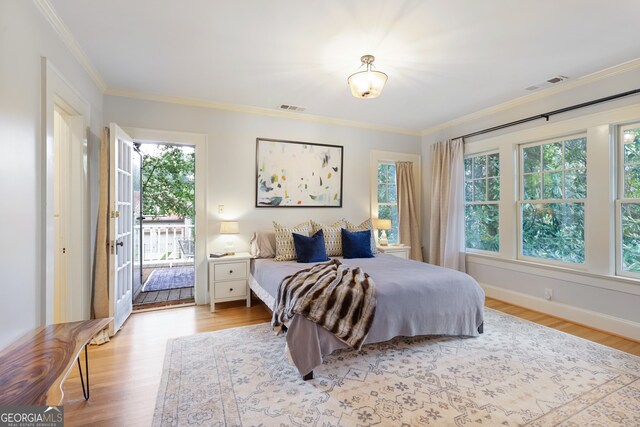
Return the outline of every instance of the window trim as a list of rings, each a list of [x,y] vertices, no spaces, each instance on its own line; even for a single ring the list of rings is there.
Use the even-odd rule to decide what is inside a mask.
[[[395,186],[396,188],[396,202],[379,202],[378,198],[377,189],[376,192],[376,198],[375,202],[376,210],[373,212],[379,212],[379,206],[395,206],[397,211],[399,207],[397,199],[397,176],[396,178]],[[376,168],[377,169],[382,165],[395,165],[395,161],[382,160],[378,160]],[[399,219],[398,217],[398,233],[397,237],[398,241],[393,242],[389,239],[389,245],[397,245],[399,242],[399,232],[400,228]],[[389,187],[389,183],[388,179],[389,175],[387,172],[387,183],[385,184],[387,188],[386,196],[389,197],[389,193],[388,191]],[[379,237],[379,233],[375,232],[375,239],[377,243]],[[377,178],[376,180],[376,184],[379,185]]]
[[[480,205],[489,204],[498,206],[498,251],[492,251],[484,249],[472,248],[467,247],[466,242],[466,214],[465,217],[465,228],[464,232],[465,242],[465,253],[470,254],[485,254],[491,256],[495,256],[501,254],[501,245],[500,238],[501,234],[500,219],[500,206],[501,196],[499,200],[488,201],[490,200],[466,202],[466,189],[465,187],[464,194],[465,199],[464,204],[465,212],[467,205]],[[497,154],[499,159],[500,165],[503,163],[500,155],[500,150],[497,148],[492,149],[466,154],[463,157],[463,163],[467,158],[471,158],[483,156],[487,156],[487,164],[488,162],[488,155]],[[502,190],[502,184],[500,167],[499,166],[497,178],[500,180],[500,194]],[[485,194],[489,193],[488,192],[486,185],[488,185],[488,177],[485,176]],[[466,183],[467,179],[463,176],[463,187]],[[463,166],[463,173],[464,175],[464,164]],[[473,177],[470,181],[473,182]]]
[[[640,279],[640,272],[629,272],[623,270],[622,241],[622,204],[640,204],[640,199],[632,199],[624,197],[624,145],[623,134],[625,130],[640,128],[640,122],[636,122],[623,125],[618,125],[616,135],[616,174],[616,181],[615,219],[615,275],[622,277],[634,279]]]
[[[566,119],[494,135],[470,139],[465,145],[465,153],[477,153],[498,147],[501,157],[501,164],[500,253],[492,255],[468,254],[467,260],[489,259],[496,260],[496,266],[501,269],[527,265],[528,273],[547,272],[555,274],[562,269],[573,272],[575,276],[567,275],[565,279],[580,286],[614,290],[640,295],[640,279],[616,275],[616,238],[615,203],[617,196],[616,164],[617,160],[617,132],[619,126],[640,122],[640,103],[595,112]],[[588,197],[586,201],[585,235],[587,267],[585,272],[574,264],[559,266],[540,264],[540,260],[530,261],[519,260],[520,220],[517,207],[519,162],[518,151],[520,144],[555,140],[586,133],[588,140]],[[427,139],[425,162],[430,160],[428,150],[435,137]],[[588,276],[599,277],[599,280],[583,280]],[[425,173],[429,171],[428,165],[425,165]],[[424,183],[430,183],[427,175]]]
[[[574,139],[585,138],[588,149],[588,132],[579,132],[565,135],[561,135],[540,140],[520,143],[516,145],[517,165],[515,176],[517,193],[515,198],[516,206],[516,260],[520,260],[539,264],[548,265],[572,269],[578,271],[588,271],[587,229],[583,225],[584,241],[584,261],[581,263],[575,263],[543,258],[527,256],[523,254],[522,204],[529,204],[538,203],[542,204],[561,203],[582,203],[584,206],[584,216],[583,221],[586,225],[587,208],[589,199],[589,193],[587,190],[587,197],[580,199],[523,199],[524,193],[524,179],[523,150],[528,147],[537,146],[558,142],[563,142]],[[541,156],[541,197],[544,196],[543,190],[544,174]],[[587,177],[587,186],[589,181],[589,166],[587,157],[587,164],[585,168],[585,172]],[[562,174],[564,179],[565,170],[564,165],[564,149],[562,156],[563,162]],[[565,184],[563,179],[562,186],[564,195]]]

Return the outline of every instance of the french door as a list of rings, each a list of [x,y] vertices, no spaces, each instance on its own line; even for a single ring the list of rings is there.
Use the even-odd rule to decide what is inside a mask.
[[[133,145],[132,139],[119,127],[111,122],[110,129],[110,199],[111,203],[110,222],[110,237],[109,304],[110,316],[115,319],[110,326],[110,335],[114,335],[121,327],[132,311],[133,255],[134,239],[133,228],[133,180],[132,167]]]

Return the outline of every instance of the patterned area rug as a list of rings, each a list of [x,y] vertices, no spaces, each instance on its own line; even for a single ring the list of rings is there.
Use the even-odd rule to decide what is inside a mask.
[[[398,338],[386,343],[367,345],[360,352],[340,351],[326,357],[324,364],[315,370],[315,380],[304,382],[284,355],[285,341],[282,336],[276,337],[266,324],[183,337],[168,341],[164,370],[158,394],[153,425],[159,426],[445,426],[487,425],[492,426],[583,426],[640,425],[640,358],[486,308],[484,334],[478,338],[425,337],[419,338]]]
[[[147,280],[143,285],[142,292],[147,292],[185,288],[194,286],[194,269],[193,265],[188,267],[178,267],[158,269],[152,271]]]

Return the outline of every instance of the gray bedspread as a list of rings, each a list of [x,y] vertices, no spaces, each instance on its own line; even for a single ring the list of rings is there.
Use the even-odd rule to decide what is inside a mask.
[[[473,278],[460,272],[435,266],[425,263],[402,259],[388,254],[377,254],[375,258],[357,259],[339,259],[348,267],[360,267],[376,282],[377,306],[374,321],[365,343],[383,342],[399,336],[436,335],[477,336],[479,327],[483,322],[484,292]],[[286,338],[291,357],[301,375],[305,375],[322,363],[322,356],[347,346],[323,328],[297,314],[289,324]],[[280,283],[285,277],[311,265],[293,261],[277,262],[272,259],[254,259],[251,263],[251,275],[268,294],[275,298]]]

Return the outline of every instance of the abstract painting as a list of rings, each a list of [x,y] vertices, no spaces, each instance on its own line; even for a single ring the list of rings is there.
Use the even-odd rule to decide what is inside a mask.
[[[343,147],[341,146],[257,138],[256,143],[256,207],[342,207],[342,187]]]

